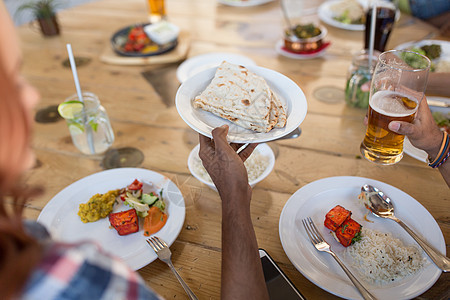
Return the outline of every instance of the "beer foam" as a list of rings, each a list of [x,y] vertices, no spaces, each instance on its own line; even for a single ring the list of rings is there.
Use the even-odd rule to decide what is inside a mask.
[[[389,91],[378,91],[370,98],[369,104],[374,110],[381,114],[393,117],[403,117],[408,116],[414,113],[417,109],[418,105],[412,109],[406,106],[400,98],[405,97],[417,103],[418,103],[417,99],[405,94],[397,92]]]

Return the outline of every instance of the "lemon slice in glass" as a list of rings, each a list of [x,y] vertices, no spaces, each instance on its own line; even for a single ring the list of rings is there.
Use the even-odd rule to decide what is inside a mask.
[[[58,111],[61,116],[65,119],[73,119],[75,115],[80,113],[83,109],[84,103],[80,101],[74,100],[70,101],[69,101],[61,103],[58,107]]]
[[[68,128],[71,134],[71,135],[75,135],[82,134],[84,132],[84,128],[82,124],[74,123],[73,123],[69,125]]]

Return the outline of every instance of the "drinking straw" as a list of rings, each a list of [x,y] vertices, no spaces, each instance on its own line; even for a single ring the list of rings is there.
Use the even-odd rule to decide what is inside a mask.
[[[372,59],[374,48],[374,42],[375,32],[376,20],[377,8],[375,4],[374,4],[372,8],[371,25],[370,31],[369,48],[369,55],[368,60],[369,66],[368,66],[370,71],[371,69],[372,63]]]
[[[72,71],[76,89],[79,101],[84,102],[77,73],[76,65],[75,62],[72,50],[71,44],[66,44],[69,57],[69,59]],[[85,129],[86,127],[86,132],[88,141],[88,145],[91,153],[93,154],[95,153],[93,139],[91,128],[87,123],[86,125],[87,117],[85,111],[85,107],[83,104],[83,122]]]

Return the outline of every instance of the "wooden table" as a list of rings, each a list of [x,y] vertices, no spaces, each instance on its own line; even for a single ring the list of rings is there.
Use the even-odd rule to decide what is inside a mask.
[[[389,167],[377,165],[360,158],[359,145],[365,133],[363,119],[366,111],[346,106],[343,91],[352,54],[363,48],[363,32],[346,31],[328,26],[328,39],[332,44],[323,57],[309,60],[294,60],[277,55],[273,46],[282,35],[284,24],[279,1],[251,8],[240,8],[225,6],[210,0],[166,0],[169,19],[192,35],[189,57],[208,52],[230,52],[248,56],[261,66],[281,72],[297,83],[305,93],[308,101],[308,114],[301,126],[302,134],[298,139],[269,142],[276,155],[276,164],[272,173],[253,189],[252,214],[259,245],[267,250],[305,296],[310,299],[328,299],[336,297],[317,287],[298,272],[288,259],[281,245],[278,229],[279,217],[285,203],[294,192],[303,186],[318,179],[334,176],[358,176],[371,178],[388,183],[406,192],[422,203],[438,222],[446,241],[450,241],[449,210],[450,192],[439,172],[406,155],[400,163]],[[196,180],[187,169],[188,154],[198,142],[198,136],[178,115],[173,99],[163,99],[152,85],[144,79],[141,72],[153,72],[156,76],[165,70],[167,88],[174,92],[178,86],[175,74],[177,64],[158,66],[124,66],[101,63],[99,56],[109,44],[110,35],[121,27],[140,22],[145,22],[147,18],[145,0],[101,0],[60,12],[58,16],[61,24],[62,35],[52,38],[44,38],[28,26],[18,28],[24,55],[23,74],[41,91],[42,99],[37,110],[58,104],[75,91],[71,70],[61,64],[67,59],[66,43],[71,43],[76,56],[91,58],[90,64],[77,68],[82,88],[96,93],[109,113],[116,136],[113,148],[134,147],[144,152],[145,158],[140,167],[162,173],[174,181],[183,193],[186,204],[186,219],[180,234],[172,246],[174,264],[200,299],[219,299],[220,292],[221,224],[220,200],[218,194]],[[35,123],[33,143],[38,162],[37,166],[26,175],[26,183],[45,186],[45,193],[30,203],[26,210],[26,218],[36,219],[43,208],[54,195],[73,182],[91,174],[102,171],[101,156],[93,157],[83,155],[73,146],[65,121],[53,123]],[[168,299],[186,299],[185,292],[165,264],[158,260],[139,270],[149,286]],[[436,29],[416,19],[403,15],[394,29],[388,47],[438,33]],[[442,299],[449,297],[449,275],[444,273],[434,286],[419,298]],[[317,92],[328,86],[335,93],[329,101],[320,101]],[[318,21],[317,15],[303,18]]]

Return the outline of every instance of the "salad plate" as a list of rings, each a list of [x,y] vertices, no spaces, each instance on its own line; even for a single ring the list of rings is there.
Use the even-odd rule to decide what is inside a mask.
[[[157,257],[155,253],[148,245],[141,226],[138,232],[120,237],[115,229],[111,228],[108,218],[104,218],[95,222],[83,223],[78,215],[79,205],[87,202],[95,194],[126,187],[136,179],[151,185],[158,190],[162,189],[162,197],[166,205],[166,212],[168,216],[167,223],[155,235],[162,238],[169,246],[174,242],[182,228],[185,216],[185,205],[183,196],[177,186],[165,176],[152,171],[138,168],[119,168],[100,172],[90,175],[75,182],[65,188],[52,198],[39,215],[38,221],[46,227],[54,239],[61,242],[72,243],[89,240],[97,243],[103,250],[124,260],[132,270],[137,270],[154,261]],[[131,207],[120,204],[115,204],[113,212],[127,210]]]
[[[320,20],[329,25],[335,27],[346,30],[357,31],[361,31],[365,30],[365,24],[349,24],[343,23],[335,19],[335,15],[332,9],[332,7],[336,5],[340,2],[342,2],[342,0],[334,0],[332,1],[327,1],[323,3],[319,6],[318,13]]]
[[[186,60],[177,68],[176,75],[179,82],[182,83],[192,76],[202,71],[210,68],[219,66],[223,61],[226,61],[235,64],[247,66],[253,66],[257,64],[251,59],[245,56],[231,53],[215,53],[208,53],[195,56],[190,58]]]
[[[399,239],[407,246],[416,243],[401,227],[390,220],[378,218],[369,213],[363,204],[357,198],[361,191],[361,185],[370,184],[378,188],[391,198],[395,208],[396,216],[439,251],[445,253],[446,247],[442,232],[431,214],[416,200],[404,192],[388,184],[376,180],[360,177],[343,176],[320,179],[304,186],[294,193],[286,203],[280,216],[279,225],[279,233],[283,249],[297,270],[319,287],[333,294],[348,299],[362,299],[358,291],[330,254],[318,252],[310,241],[302,224],[302,218],[311,217],[324,237],[337,255],[352,272],[356,276],[361,279],[358,275],[358,271],[351,267],[350,263],[343,253],[345,248],[338,243],[323,225],[326,213],[337,204],[353,212],[351,217],[364,227],[384,232],[390,232],[395,237]],[[370,292],[379,299],[410,299],[420,295],[431,287],[437,281],[442,271],[423,253],[424,265],[417,273],[393,283],[378,285],[363,282]],[[364,220],[366,214],[369,222]]]
[[[267,3],[275,1],[273,0],[217,0],[219,3],[230,6],[243,7],[247,7],[261,5]]]
[[[338,28],[346,30],[357,31],[365,31],[365,23],[361,24],[352,24],[340,22],[340,21],[335,19],[336,15],[337,14],[333,11],[333,7],[343,2],[347,2],[344,0],[331,0],[323,3],[319,6],[318,13],[320,20],[329,25]],[[382,0],[358,0],[358,2],[365,14],[369,8],[372,3],[380,5],[387,5],[392,7],[392,3],[390,1]],[[395,16],[395,20],[398,21],[401,14],[397,8]]]
[[[433,59],[432,58],[432,62],[436,68],[439,68],[439,64],[447,64],[447,70],[444,71],[446,72],[450,72],[450,41],[436,40],[423,40],[419,41],[416,41],[404,43],[399,45],[395,47],[395,49],[402,50],[410,50],[413,48],[419,48],[426,45],[440,45],[441,49],[441,53],[439,58]]]
[[[193,106],[193,99],[203,91],[204,91],[214,77],[217,67],[211,68],[203,71],[191,77],[182,84],[179,88],[176,95],[175,101],[178,112],[181,117],[192,129],[205,136],[212,138],[211,132],[215,128],[225,124],[229,125],[228,141],[236,143],[261,143],[266,142],[280,138],[290,133],[297,128],[303,121],[306,116],[307,110],[307,103],[305,95],[299,86],[289,78],[278,72],[265,68],[257,66],[245,66],[250,71],[264,78],[270,88],[277,96],[284,106],[286,111],[287,119],[286,125],[282,128],[275,128],[266,133],[264,132],[258,132],[241,127],[225,119]]]

